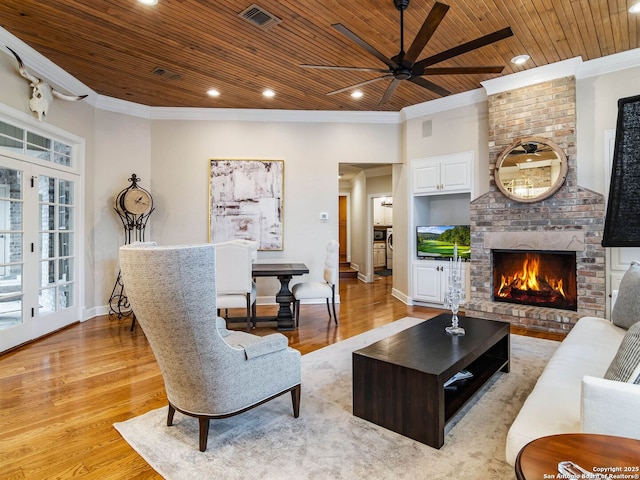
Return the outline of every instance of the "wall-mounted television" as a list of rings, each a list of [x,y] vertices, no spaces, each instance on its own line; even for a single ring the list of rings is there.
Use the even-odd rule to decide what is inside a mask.
[[[418,226],[416,248],[418,258],[427,259],[446,259],[454,257],[454,247],[457,243],[457,251],[458,257],[465,259],[470,259],[470,225],[437,225],[435,226]]]

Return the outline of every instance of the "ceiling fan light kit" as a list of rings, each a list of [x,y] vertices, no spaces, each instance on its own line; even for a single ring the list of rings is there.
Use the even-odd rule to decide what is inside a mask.
[[[332,27],[356,44],[385,64],[387,68],[377,68],[331,65],[299,65],[303,68],[332,70],[363,71],[382,73],[383,75],[327,93],[327,95],[334,95],[386,79],[392,80],[379,102],[380,106],[388,101],[402,81],[409,81],[442,96],[449,96],[452,92],[424,78],[425,76],[471,74],[499,74],[504,70],[504,66],[431,67],[431,66],[514,35],[512,29],[508,27],[417,61],[418,58],[441,23],[450,7],[444,3],[436,2],[421,27],[408,50],[404,51],[404,12],[408,7],[411,0],[393,0],[394,6],[400,13],[400,52],[392,58],[388,58],[341,24],[333,24]]]

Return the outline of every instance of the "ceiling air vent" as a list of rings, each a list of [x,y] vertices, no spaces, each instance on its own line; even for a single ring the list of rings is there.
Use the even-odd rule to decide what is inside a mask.
[[[161,67],[157,67],[151,71],[153,74],[169,80],[178,80],[182,79],[182,77],[179,73],[168,70]]]
[[[239,14],[240,17],[251,23],[261,29],[266,31],[269,30],[278,24],[282,22],[282,20],[255,4],[253,4]]]

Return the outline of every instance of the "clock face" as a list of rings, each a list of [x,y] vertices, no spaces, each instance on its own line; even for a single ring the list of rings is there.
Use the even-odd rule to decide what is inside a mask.
[[[147,212],[151,209],[151,197],[149,193],[144,190],[137,188],[133,188],[126,191],[124,195],[122,196],[120,201],[122,209],[134,215],[140,215]]]

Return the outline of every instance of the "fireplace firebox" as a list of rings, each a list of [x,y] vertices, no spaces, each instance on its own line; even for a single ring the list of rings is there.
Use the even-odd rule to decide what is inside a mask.
[[[492,250],[493,268],[493,300],[497,302],[504,302],[577,311],[576,252],[501,250]]]

